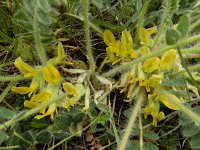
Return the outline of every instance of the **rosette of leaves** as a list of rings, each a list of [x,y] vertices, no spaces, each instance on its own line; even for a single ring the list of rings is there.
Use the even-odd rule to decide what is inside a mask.
[[[16,24],[27,32],[28,33],[20,37],[23,38],[32,40],[33,38],[33,34],[35,33],[39,33],[41,37],[42,42],[44,42],[48,43],[52,41],[54,37],[53,36],[53,31],[48,27],[57,21],[56,17],[57,17],[59,13],[58,13],[56,9],[51,6],[53,5],[60,4],[59,0],[47,1],[49,0],[29,0],[31,1],[22,0],[19,4],[14,14]]]

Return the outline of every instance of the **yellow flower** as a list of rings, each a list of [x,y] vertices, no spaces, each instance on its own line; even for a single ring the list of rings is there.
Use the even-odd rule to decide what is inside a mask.
[[[143,66],[144,72],[149,73],[150,73],[158,69],[160,61],[160,59],[156,57],[151,57],[153,58],[150,58],[144,62]]]
[[[28,87],[19,87],[13,86],[11,89],[11,91],[19,94],[28,94],[30,92],[30,88]]]
[[[142,46],[142,48],[141,46],[139,50],[140,54],[144,55],[147,54],[151,51],[149,47],[145,46]]]
[[[149,83],[151,87],[154,87],[158,85],[162,82],[163,77],[158,75],[154,75],[149,78]]]
[[[139,37],[141,46],[142,45],[148,45],[149,44],[151,39],[150,36],[150,35],[147,29],[143,28],[142,27],[139,31]]]
[[[165,115],[162,111],[158,114],[156,114],[152,115],[153,119],[152,125],[156,127],[157,126],[157,122],[165,119]]]
[[[42,73],[44,80],[46,80],[48,83],[55,84],[59,82],[60,82],[61,78],[61,77],[58,71],[55,67],[51,65],[48,65],[44,67],[42,71]]]
[[[37,83],[32,83],[30,87],[19,87],[13,86],[11,89],[11,91],[19,94],[28,94],[29,92],[29,97],[33,94],[35,94],[37,89],[38,85]]]
[[[139,30],[139,34],[140,44],[143,45],[150,45],[152,40],[151,37],[151,35],[157,32],[157,26],[153,26],[155,27],[147,28],[149,29],[142,28]]]
[[[132,49],[130,49],[128,53],[130,58],[130,59],[137,58],[137,54],[138,55],[136,50]]]
[[[26,100],[24,103],[24,106],[28,108],[32,108],[38,105],[43,102],[48,101],[50,99],[51,93],[45,92],[40,92],[40,93],[33,96],[32,97],[30,101]]]
[[[38,83],[36,82],[32,82],[29,88],[30,88],[30,92],[28,96],[30,97],[31,95],[36,93],[38,87]]]
[[[40,119],[42,118],[50,115],[51,120],[54,120],[54,114],[56,113],[57,115],[57,108],[56,103],[52,103],[54,104],[51,104],[46,112],[47,113],[45,113],[41,115],[36,115],[34,118],[39,120]]]
[[[65,56],[65,52],[63,46],[61,42],[59,42],[58,45],[57,53],[59,60],[62,60]]]
[[[165,119],[165,116],[163,112],[161,112],[163,111],[159,112],[159,103],[155,101],[151,100],[148,100],[149,103],[148,106],[147,106],[141,111],[144,115],[145,120],[149,114],[150,115],[151,115],[153,119],[152,125],[155,126],[157,126],[157,122],[162,120]]]
[[[25,77],[32,77],[37,75],[37,71],[29,65],[26,63],[22,61],[21,57],[19,57],[15,60],[14,64],[20,71],[23,75],[24,74]]]
[[[151,91],[150,87],[153,87],[154,88],[162,82],[162,76],[156,75],[151,76],[149,79],[144,80],[138,84],[141,86],[145,86],[146,87],[146,91],[149,92]]]
[[[105,62],[109,63],[108,62],[114,63],[118,62],[115,55],[115,47],[111,46],[110,46],[106,48],[106,51],[108,60]]]
[[[119,56],[123,61],[128,54],[128,51],[127,51],[125,43],[119,42],[120,43],[116,46],[118,46],[116,49],[118,50],[116,55]]]
[[[146,107],[141,111],[144,115],[145,120],[146,119],[148,115],[154,114],[152,113],[156,110],[156,106],[152,104],[151,104]]]
[[[108,30],[107,30],[103,33],[103,37],[104,41],[105,42],[107,46],[111,46],[115,45],[115,38],[112,32]]]
[[[42,92],[38,94],[33,96],[29,102],[27,99],[24,103],[24,106],[28,108],[32,108],[36,107],[42,103],[50,100],[50,98],[52,94],[48,92]],[[57,112],[57,108],[56,103],[52,103],[54,104],[51,104],[47,110],[46,112],[46,109],[39,110],[41,111],[39,112],[43,115],[39,115],[35,116],[35,119],[40,119],[44,117],[49,115],[51,116],[51,120],[53,120],[54,116],[54,113]]]
[[[176,105],[171,103],[166,96],[161,95],[160,97],[159,95],[159,100],[166,106],[170,109],[175,110],[179,110],[179,109]],[[179,102],[180,102],[180,101],[179,100]]]
[[[69,82],[65,82],[64,84],[63,82],[63,86],[64,90],[68,93],[67,94],[73,95],[74,97],[78,97],[78,92],[76,88],[70,83]]]
[[[153,26],[155,27],[148,28],[147,30],[150,35],[151,35],[157,32],[157,26]]]
[[[176,50],[174,49],[172,49],[168,51],[164,53],[164,54],[161,59],[160,63],[160,67],[159,68],[163,70],[169,70],[173,63],[175,62],[176,58]]]
[[[130,31],[122,31],[122,35],[121,42],[125,44],[127,48],[128,49],[132,49],[133,47],[133,40],[130,34]]]

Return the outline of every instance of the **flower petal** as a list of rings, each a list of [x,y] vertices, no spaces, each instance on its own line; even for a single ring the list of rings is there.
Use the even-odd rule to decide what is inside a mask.
[[[168,98],[162,95],[159,97],[159,100],[166,106],[170,109],[175,110],[179,110],[179,109],[176,105],[171,103],[168,99]]]
[[[64,89],[67,93],[76,97],[78,96],[78,93],[76,89],[71,83],[67,82],[65,82],[64,84],[63,82],[63,87]]]
[[[59,60],[62,60],[65,56],[65,52],[63,46],[61,42],[59,42],[58,45],[57,53]]]
[[[142,48],[141,46],[139,50],[140,54],[144,55],[147,54],[151,51],[149,47],[145,46],[142,46]]]
[[[19,87],[13,86],[11,89],[11,91],[19,94],[27,94],[32,91],[31,90],[29,87]]]
[[[174,49],[172,49],[167,52],[165,52],[161,59],[160,64],[160,68],[163,70],[169,70],[174,62],[175,62],[176,58],[176,50]]]
[[[122,31],[122,35],[121,42],[125,44],[126,44],[126,45],[128,49],[132,49],[133,47],[133,41],[132,37],[130,33],[130,31]]]
[[[160,61],[161,60],[157,57],[154,57],[150,58],[144,62],[143,66],[144,72],[150,73],[158,69]]]
[[[29,65],[26,63],[22,61],[21,57],[19,57],[15,60],[14,64],[20,71],[23,75],[24,74],[25,77],[32,77],[37,75],[37,71]]]
[[[107,46],[113,46],[115,43],[115,38],[112,32],[108,30],[106,30],[103,34],[103,38],[105,43],[106,43]]]
[[[51,65],[48,65],[44,67],[42,71],[43,77],[48,83],[55,84],[59,82],[60,82],[61,78],[61,77],[58,71],[55,67]]]
[[[142,27],[139,31],[139,38],[142,45],[148,44],[147,45],[150,43],[150,35],[147,29],[143,28]]]
[[[56,103],[54,103],[50,105],[46,113],[41,115],[36,115],[34,118],[39,120],[40,119],[49,115],[52,117],[50,117],[52,121],[54,118],[54,114],[57,110]]]
[[[157,26],[153,26],[155,27],[148,28],[147,30],[150,35],[151,35],[157,32]]]
[[[47,92],[41,92],[38,94],[34,95],[31,99],[31,101],[35,102],[39,102],[39,103],[43,102],[48,101],[51,95],[51,93]]]

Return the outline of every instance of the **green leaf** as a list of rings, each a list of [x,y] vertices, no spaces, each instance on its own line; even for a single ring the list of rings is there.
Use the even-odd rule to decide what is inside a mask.
[[[200,149],[200,133],[198,134],[197,134],[191,137],[190,144],[191,148],[194,149]]]
[[[46,13],[50,12],[51,11],[51,7],[48,1],[46,0],[37,0],[39,8],[41,9]]]
[[[169,11],[172,16],[178,9],[179,7],[179,0],[170,0],[169,3],[170,1],[169,6]]]
[[[26,132],[21,135],[22,137],[23,138],[27,141],[22,140],[24,139],[19,139],[19,145],[24,148],[28,147],[31,143],[32,142],[34,141],[33,138],[32,134],[28,131]]]
[[[167,45],[173,45],[177,43],[179,39],[179,34],[176,30],[172,29],[167,29],[166,34],[166,41]]]
[[[7,141],[7,145],[10,146],[19,145],[19,141],[20,139],[14,135],[13,135],[9,137]]]
[[[131,141],[128,141],[126,145],[126,148],[124,149],[129,150],[140,150],[140,146],[139,141],[135,140]]]
[[[77,114],[72,118],[72,122],[77,123],[78,123],[84,120],[85,118],[85,114],[83,113],[79,113]]]
[[[1,129],[0,131],[0,144],[4,141],[6,140],[7,136]]]
[[[0,119],[11,119],[17,114],[15,112],[6,108],[2,107],[0,107]]]
[[[143,149],[146,150],[158,150],[158,147],[154,144],[149,142],[145,142],[143,146]]]
[[[70,116],[57,116],[54,122],[55,122],[56,126],[60,129],[63,130],[67,130],[69,127],[71,123],[71,119]]]
[[[69,133],[64,132],[66,133],[60,132],[56,132],[58,133],[54,133],[54,137],[58,140],[61,140],[69,136]]]
[[[182,132],[185,137],[190,137],[196,134],[200,131],[200,127],[195,125],[196,124],[190,124],[188,125],[183,127],[183,131]]]
[[[97,106],[98,109],[105,112],[109,112],[109,111],[106,105],[101,103],[98,103]]]
[[[38,142],[44,144],[48,143],[51,139],[51,133],[48,131],[46,130],[41,132],[37,135],[36,139]]]
[[[104,8],[103,7],[103,0],[92,0],[92,2],[94,5],[100,9]]]
[[[148,130],[144,130],[143,132],[143,136],[148,139],[153,140],[158,140],[159,138],[159,137],[155,132]]]
[[[183,15],[180,20],[177,27],[177,30],[180,34],[179,33],[180,37],[179,35],[180,39],[181,39],[185,37],[188,33],[190,24],[190,20],[188,16],[189,15]]]
[[[43,128],[49,125],[47,123],[37,122],[32,122],[31,125],[31,127],[38,128]]]
[[[99,123],[103,125],[105,125],[107,122],[111,117],[108,115],[101,115],[98,119],[98,123]]]

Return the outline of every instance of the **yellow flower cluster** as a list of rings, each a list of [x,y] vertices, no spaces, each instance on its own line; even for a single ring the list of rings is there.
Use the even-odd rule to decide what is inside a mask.
[[[127,91],[127,101],[131,101],[138,93],[140,87],[144,87],[146,90],[147,98],[145,107],[141,111],[146,119],[148,115],[152,116],[153,120],[152,124],[157,127],[157,122],[166,118],[164,112],[160,111],[160,102],[170,109],[175,110],[179,110],[175,105],[170,103],[167,97],[159,93],[159,89],[163,88],[161,85],[165,71],[169,71],[176,59],[176,49],[170,49],[169,51],[165,52],[162,56],[158,57],[152,57],[132,67],[131,71],[122,75],[121,79],[121,83],[118,88],[121,88],[121,92]],[[153,44],[153,40],[151,35],[157,32],[157,27],[153,27],[147,29],[143,28],[139,30],[140,47],[136,50],[132,49],[133,45],[132,38],[129,31],[123,31],[121,41],[116,42],[114,36],[110,31],[106,30],[104,33],[104,41],[108,47],[106,50],[108,59],[108,62],[115,63],[121,60],[124,61],[129,61],[129,60],[140,56],[145,55],[151,52],[151,48],[150,48]],[[117,48],[118,43],[122,43],[127,46],[121,49]],[[134,51],[136,57],[130,57],[130,50]]]
[[[48,61],[46,66],[38,66],[34,68],[29,65],[23,61],[20,57],[15,60],[14,64],[25,77],[31,77],[32,79],[32,83],[31,81],[30,87],[18,87],[14,86],[10,89],[14,92],[20,94],[28,94],[31,100],[27,100],[24,102],[24,106],[31,109],[38,106],[39,105],[48,101],[50,101],[58,97],[60,93],[62,93],[62,86],[67,95],[66,98],[62,100],[57,103],[52,104],[47,108],[40,110],[38,115],[35,116],[35,119],[40,119],[46,116],[50,116],[51,120],[55,119],[54,118],[55,112],[57,115],[57,107],[62,107],[67,109],[68,110],[75,105],[78,101],[80,97],[80,95],[79,88],[76,88],[75,86],[68,82],[63,83],[61,88],[61,76],[59,72],[56,68],[55,65],[59,64],[63,59],[65,57],[64,55],[64,51],[63,47],[61,43],[59,43],[58,46],[57,57],[53,58]]]
[[[133,49],[133,41],[129,31],[122,31],[122,35],[121,40],[117,41],[116,41],[114,36],[112,32],[108,30],[106,30],[103,35],[104,42],[105,42],[108,47],[106,48],[107,56],[107,63],[109,62],[113,64],[114,64],[120,61],[124,62],[125,61],[129,61],[134,58],[137,58],[137,54],[136,50]]]

